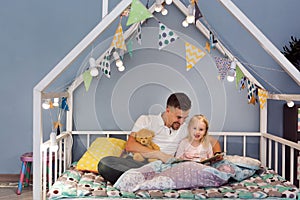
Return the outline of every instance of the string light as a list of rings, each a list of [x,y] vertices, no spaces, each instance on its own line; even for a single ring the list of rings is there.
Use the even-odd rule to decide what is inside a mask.
[[[50,108],[50,99],[48,99],[44,100],[44,102],[42,104],[42,108],[46,110]]]
[[[287,106],[291,108],[292,107],[294,106],[294,102],[292,101],[287,101]]]
[[[233,82],[235,78],[236,72],[236,63],[234,59],[231,63],[230,68],[227,73],[227,81],[229,82]]]
[[[90,59],[89,57],[90,72],[91,76],[96,77],[94,76],[98,76],[99,72],[97,68],[96,62],[94,58],[92,56]]]
[[[161,4],[160,0],[156,0],[155,7],[154,11],[155,10],[157,12],[161,12],[163,8],[163,6]]]
[[[172,4],[173,1],[171,0],[167,0],[164,2],[168,5]]]
[[[59,98],[54,98],[53,101],[54,101],[53,104],[54,107],[58,107],[59,105]]]

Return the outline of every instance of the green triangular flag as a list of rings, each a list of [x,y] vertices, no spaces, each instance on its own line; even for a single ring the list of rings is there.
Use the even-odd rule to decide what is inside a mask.
[[[132,0],[131,7],[128,19],[126,25],[128,26],[135,23],[139,22],[148,18],[153,17],[153,16],[145,6],[138,0]]]
[[[83,75],[84,84],[86,91],[88,91],[92,80],[92,77],[90,73],[90,70],[88,70],[84,72]]]
[[[239,86],[240,81],[244,76],[244,75],[240,68],[236,65],[236,88],[240,87]]]
[[[130,56],[131,58],[133,53],[132,52],[133,46],[133,42],[131,38],[127,43],[126,46],[127,44],[127,49]]]

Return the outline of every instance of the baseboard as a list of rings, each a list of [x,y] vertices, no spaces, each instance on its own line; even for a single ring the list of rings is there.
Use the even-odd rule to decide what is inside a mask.
[[[18,182],[19,180],[20,175],[18,174],[0,174],[0,182]]]

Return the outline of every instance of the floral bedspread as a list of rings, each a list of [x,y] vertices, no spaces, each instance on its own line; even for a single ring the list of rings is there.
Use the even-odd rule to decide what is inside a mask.
[[[256,170],[238,166],[226,161],[222,161],[215,163],[213,167],[197,164],[193,162],[186,162],[179,164],[163,164],[159,161],[155,161],[138,169],[130,170],[123,174],[115,184],[113,185],[103,179],[100,175],[92,173],[78,171],[74,169],[70,169],[63,173],[53,185],[47,194],[48,199],[57,199],[69,197],[74,198],[78,197],[105,198],[128,198],[132,199],[145,198],[170,198],[191,199],[214,198],[243,198],[254,199],[269,198],[288,199],[292,198],[296,199],[299,195],[299,189],[271,170],[263,168]]]

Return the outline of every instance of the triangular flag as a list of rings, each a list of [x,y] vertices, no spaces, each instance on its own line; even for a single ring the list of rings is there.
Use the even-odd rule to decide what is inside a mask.
[[[244,76],[244,75],[240,68],[236,65],[236,88],[238,88],[240,81]]]
[[[218,42],[217,39],[216,41],[212,32],[210,32],[210,48],[215,48],[216,44]]]
[[[56,128],[61,127],[64,126],[58,121],[54,122],[53,123],[54,129],[58,129]]]
[[[203,17],[203,16],[196,2],[195,3],[195,23],[196,25],[196,21],[200,18]]]
[[[178,39],[178,35],[172,30],[167,27],[167,26],[160,22],[159,23],[159,49],[161,49],[173,42],[177,39]]]
[[[139,45],[141,45],[142,36],[141,33],[141,25],[139,22],[137,29],[137,33],[136,38]]]
[[[228,60],[230,59],[215,56],[215,60],[217,68],[219,73],[218,78],[220,80],[224,80],[224,79],[226,76],[231,64],[231,60]]]
[[[68,111],[69,111],[69,108],[67,102],[67,98],[66,97],[62,97],[61,108],[62,109]]]
[[[148,18],[153,17],[153,16],[145,6],[138,0],[132,0],[131,7],[128,19],[126,25],[128,26],[135,23],[140,22]]]
[[[248,79],[247,78],[247,83],[248,99],[248,103],[251,104],[255,105],[255,101],[257,100],[257,88],[255,84],[253,83]]]
[[[133,42],[131,38],[127,43],[127,46],[128,52],[131,58],[132,56]]]
[[[88,91],[92,80],[92,77],[90,73],[90,70],[86,70],[83,74],[83,78],[84,84],[86,91]]]
[[[209,43],[210,42],[206,42],[205,48],[210,54],[210,49],[211,47]]]
[[[263,109],[268,97],[268,91],[258,88],[258,95],[260,104],[260,108]]]
[[[50,107],[48,108],[53,109],[54,107],[53,102],[50,100],[49,105]]]
[[[246,77],[242,77],[240,80],[239,85],[239,91],[242,91],[240,90],[245,89],[246,81]]]
[[[207,54],[200,49],[187,42],[185,42],[186,54],[186,67],[187,71],[191,69],[198,61],[206,55]]]
[[[99,64],[102,72],[109,78],[110,78],[110,51],[107,51],[107,52],[104,57],[102,61]]]
[[[111,47],[119,48],[120,49],[124,49],[126,51],[127,49],[126,48],[123,32],[122,27],[120,22],[113,38],[113,40],[111,44]]]

